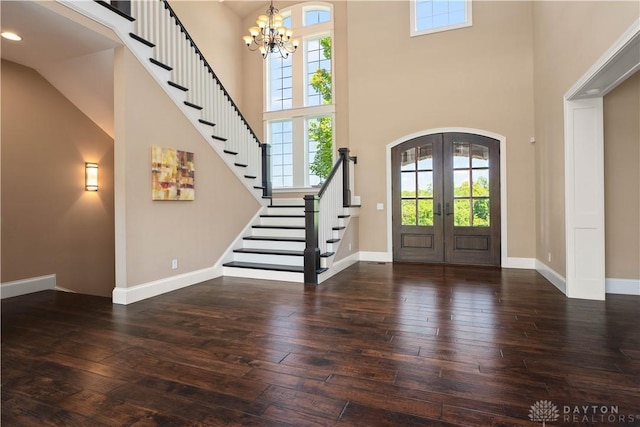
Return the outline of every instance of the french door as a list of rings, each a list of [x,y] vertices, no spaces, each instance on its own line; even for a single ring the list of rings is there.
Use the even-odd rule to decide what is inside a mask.
[[[393,252],[394,262],[435,262],[490,265],[500,265],[500,168],[499,141],[479,135],[463,133],[445,133],[419,137],[392,148]]]

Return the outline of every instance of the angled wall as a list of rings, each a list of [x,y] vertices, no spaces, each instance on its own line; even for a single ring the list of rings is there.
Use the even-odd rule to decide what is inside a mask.
[[[115,65],[115,131],[116,187],[116,254],[118,261],[117,287],[123,289],[181,275],[189,275],[204,269],[211,269],[261,206],[258,203],[192,124],[136,59],[126,48],[116,50]],[[151,201],[151,147],[155,145],[195,153],[195,201]],[[178,263],[178,269],[171,269],[174,258]]]
[[[2,283],[55,274],[57,286],[77,292],[110,297],[115,281],[114,260],[113,140],[40,75],[33,69],[2,60],[2,157],[1,161],[2,227]],[[99,192],[86,192],[84,186],[84,162],[97,162],[99,166]]]

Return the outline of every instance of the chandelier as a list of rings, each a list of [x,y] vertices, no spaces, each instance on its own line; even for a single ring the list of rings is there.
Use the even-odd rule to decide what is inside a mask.
[[[283,25],[284,17],[278,13],[278,9],[274,8],[273,4],[273,0],[271,0],[269,8],[266,11],[266,15],[259,15],[256,21],[257,27],[252,27],[248,29],[250,35],[242,37],[245,43],[251,51],[259,50],[265,60],[269,54],[278,52],[282,58],[287,58],[289,54],[295,52],[299,44],[298,39],[291,39],[294,32]]]

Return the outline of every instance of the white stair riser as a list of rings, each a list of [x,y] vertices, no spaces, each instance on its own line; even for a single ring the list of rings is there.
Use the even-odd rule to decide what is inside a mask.
[[[265,264],[280,265],[303,266],[303,256],[276,255],[268,254],[240,253],[234,253],[234,261],[248,262]]]
[[[250,278],[268,280],[287,281],[297,283],[304,283],[304,275],[303,273],[262,270],[228,267],[223,267],[223,276]]]
[[[272,205],[278,205],[282,206],[283,205],[290,206],[292,205],[304,207],[304,200],[301,198],[273,198],[271,202]]]
[[[304,209],[303,207],[297,208],[299,207],[276,208],[270,207],[266,210],[269,215],[304,215]]]
[[[287,250],[296,250],[300,251],[305,249],[305,242],[284,242],[274,241],[252,240],[243,240],[243,248],[260,249]]]
[[[305,229],[283,229],[261,228],[252,228],[252,235],[259,237],[286,237],[305,238]]]
[[[305,217],[298,218],[284,217],[260,217],[260,225],[267,225],[290,226],[305,226]]]

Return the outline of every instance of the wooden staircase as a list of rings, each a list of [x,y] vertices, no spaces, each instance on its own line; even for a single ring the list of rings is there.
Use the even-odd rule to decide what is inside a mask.
[[[224,87],[166,0],[146,1],[130,1],[130,7],[125,14],[104,1],[87,2],[80,9],[91,8],[93,2],[125,19],[112,27],[159,84],[262,206],[259,216],[249,225],[230,251],[215,265],[222,266],[222,275],[305,283],[305,250],[310,232],[305,226],[305,203],[303,199],[271,199],[269,145],[261,143]],[[334,257],[350,218],[348,208],[343,208],[343,183],[349,180],[348,168],[343,176],[339,172],[334,188],[324,200],[333,199],[333,210],[322,210],[319,235],[317,222],[313,234],[320,237],[320,245],[315,247],[317,261],[307,264],[312,266],[307,272],[316,273],[314,283],[322,273],[330,277]],[[107,17],[99,17],[101,10],[90,10],[99,22],[111,22]],[[348,148],[343,158],[345,165],[356,158],[348,158]],[[62,0],[73,8],[79,7],[78,3]],[[177,50],[162,47],[178,45],[183,46]],[[140,20],[132,18],[128,13],[144,18]],[[331,176],[339,169],[335,165]]]
[[[303,199],[273,199],[272,203],[263,209],[258,218],[258,222],[250,227],[247,235],[241,239],[241,246],[233,250],[233,260],[223,264],[224,268],[224,275],[239,277],[245,277],[283,280],[295,282],[303,282],[305,237],[305,216]],[[331,250],[321,254],[321,268],[317,270],[318,275],[328,270],[326,266],[329,258],[335,255],[333,248],[341,241],[340,234],[345,228],[344,222],[348,220],[349,215],[344,215],[339,226],[335,227],[334,235],[331,240]]]

